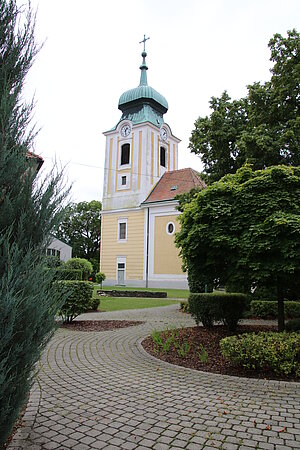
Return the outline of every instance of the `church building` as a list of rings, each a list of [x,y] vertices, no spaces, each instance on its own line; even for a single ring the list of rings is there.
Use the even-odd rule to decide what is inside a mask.
[[[186,192],[195,187],[205,187],[204,183],[193,169],[178,169],[178,145],[180,141],[173,133],[170,126],[164,122],[164,115],[168,109],[168,103],[164,97],[148,85],[145,45],[146,38],[143,39],[144,47],[139,86],[123,93],[120,97],[118,107],[123,113],[116,127],[104,133],[106,141],[103,198],[102,210],[101,235],[100,270],[106,274],[106,285],[123,285],[140,287],[187,288],[187,277],[181,268],[181,259],[178,255],[179,251],[174,245],[174,236],[179,227],[176,195]]]

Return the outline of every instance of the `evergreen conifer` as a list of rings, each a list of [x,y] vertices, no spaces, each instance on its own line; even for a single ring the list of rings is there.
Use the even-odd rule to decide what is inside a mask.
[[[55,230],[62,218],[61,206],[67,195],[63,185],[62,174],[53,169],[45,181],[37,172],[37,159],[29,155],[35,135],[35,128],[30,126],[32,115],[33,103],[25,103],[22,94],[25,78],[39,50],[34,39],[35,16],[29,6],[27,10],[18,7],[16,0],[1,0],[0,5],[0,191],[0,448],[4,444],[12,429],[22,407],[26,402],[41,352],[51,336],[54,329],[56,312],[62,300],[55,297],[51,289],[52,270],[45,270],[45,253],[51,232]]]

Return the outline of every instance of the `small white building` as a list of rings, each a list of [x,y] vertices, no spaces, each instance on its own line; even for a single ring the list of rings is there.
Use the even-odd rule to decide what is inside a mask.
[[[60,260],[61,261],[65,262],[72,258],[72,247],[66,243],[61,240],[57,239],[56,237],[52,236],[51,241],[47,249],[47,256],[53,256],[59,258]]]

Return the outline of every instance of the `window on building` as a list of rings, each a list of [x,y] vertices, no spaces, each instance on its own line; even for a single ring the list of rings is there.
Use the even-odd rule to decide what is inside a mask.
[[[49,247],[47,250],[47,256],[51,256],[51,250]]]
[[[121,147],[121,165],[124,165],[129,164],[130,158],[130,144],[123,144]]]
[[[160,147],[160,165],[164,167],[166,167],[166,149],[164,147]]]
[[[121,181],[122,186],[126,186],[126,181],[127,183],[126,176],[122,176]]]
[[[126,233],[127,223],[125,222],[119,222],[119,240],[126,240]]]
[[[175,231],[175,226],[173,222],[169,222],[166,227],[166,230],[167,234],[172,235]]]

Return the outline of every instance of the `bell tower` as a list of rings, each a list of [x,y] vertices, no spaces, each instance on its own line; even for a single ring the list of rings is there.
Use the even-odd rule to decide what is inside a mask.
[[[178,164],[178,144],[180,140],[173,135],[171,129],[164,121],[164,115],[168,109],[168,104],[165,98],[147,83],[147,70],[145,44],[148,39],[144,34],[142,60],[139,86],[123,93],[120,97],[118,107],[121,111],[122,115],[117,125],[110,130],[103,133],[106,137],[105,162],[103,196],[103,211],[109,211],[138,208],[150,192],[153,187],[165,172],[177,170]]]

